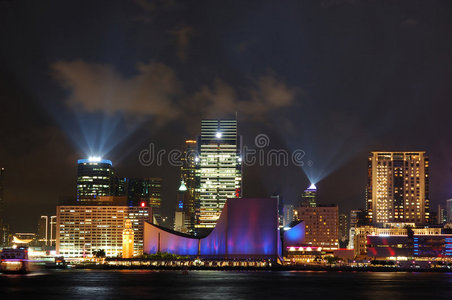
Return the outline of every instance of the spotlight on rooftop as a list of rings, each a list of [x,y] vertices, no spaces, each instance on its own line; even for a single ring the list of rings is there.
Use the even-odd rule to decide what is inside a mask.
[[[317,190],[316,185],[314,183],[310,183],[312,184],[308,187],[308,190]]]
[[[103,159],[99,156],[91,156],[87,159],[91,162],[99,162]]]

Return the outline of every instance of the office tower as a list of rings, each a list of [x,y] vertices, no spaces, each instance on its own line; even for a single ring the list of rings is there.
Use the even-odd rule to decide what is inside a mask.
[[[134,255],[134,231],[132,225],[132,223],[130,219],[126,219],[125,221],[123,233],[123,241],[122,254],[122,258],[132,258]]]
[[[316,197],[317,189],[315,185],[313,184],[311,184],[308,189],[307,189],[302,193],[301,198],[301,206],[306,207],[315,207],[317,206]]]
[[[339,217],[339,238],[340,242],[344,243],[348,241],[349,239],[349,219],[347,215],[345,214],[340,214]]]
[[[154,218],[156,218],[158,223],[161,224],[161,217],[160,212],[162,200],[161,194],[162,182],[162,178],[124,178],[119,181],[122,182],[123,189],[120,196],[127,196],[127,202],[129,206],[141,206],[144,201],[146,206],[150,206],[152,209]]]
[[[80,202],[92,200],[100,196],[113,196],[115,193],[115,173],[110,160],[104,160],[97,157],[92,157],[88,159],[79,159],[78,162],[77,185],[77,201]]]
[[[196,208],[196,220],[195,228],[198,234],[207,233],[213,229],[219,217],[227,198],[240,198],[242,195],[242,166],[240,154],[240,138],[237,133],[237,119],[232,120],[203,120],[201,126],[201,134],[198,140],[197,177],[198,184],[196,190],[197,195]]]
[[[110,205],[102,206],[80,205],[70,205],[68,206],[57,206],[57,216],[56,221],[58,230],[57,231],[56,248],[57,254],[66,257],[91,257],[93,251],[104,250],[107,256],[111,257],[122,256],[123,250],[123,233],[127,218],[131,221],[134,232],[134,256],[143,254],[143,227],[144,221],[151,222],[151,212],[148,206],[143,207],[115,206]]]
[[[375,225],[382,225],[385,223],[415,223],[420,225],[429,223],[429,162],[428,158],[424,152],[371,152],[368,159],[368,177],[367,202],[366,204],[368,221]]]
[[[299,221],[304,221],[305,225],[305,242],[314,247],[320,247],[326,250],[339,248],[339,236],[338,232],[339,226],[338,206],[317,206],[315,207],[301,207],[297,208]]]
[[[178,194],[179,198],[179,208],[183,213],[184,225],[190,233],[194,232],[195,216],[195,199],[197,199],[196,182],[196,164],[195,160],[198,156],[197,147],[197,142],[194,140],[186,140],[185,143],[181,160],[182,165],[181,168],[181,184],[179,188]]]
[[[447,201],[446,199],[446,211],[447,223],[452,223],[452,199],[448,199]]]

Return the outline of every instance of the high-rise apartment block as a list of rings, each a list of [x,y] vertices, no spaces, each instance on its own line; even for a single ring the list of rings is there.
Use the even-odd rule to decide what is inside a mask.
[[[429,223],[429,162],[428,158],[424,152],[371,152],[368,161],[368,180],[366,208],[368,221],[375,225],[381,225],[385,223],[406,223],[425,224]]]

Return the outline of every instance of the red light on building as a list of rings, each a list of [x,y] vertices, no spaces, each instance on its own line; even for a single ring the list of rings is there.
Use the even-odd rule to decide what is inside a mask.
[[[141,207],[145,207],[145,202],[141,202]]]

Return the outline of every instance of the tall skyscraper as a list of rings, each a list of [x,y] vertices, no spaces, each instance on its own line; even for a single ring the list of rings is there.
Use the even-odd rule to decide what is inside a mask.
[[[301,195],[301,206],[306,207],[315,207],[317,206],[316,197],[317,189],[315,185],[313,184],[311,184]]]
[[[110,160],[106,160],[95,157],[87,159],[79,159],[78,162],[77,185],[77,201],[87,201],[95,199],[99,196],[115,196],[115,186],[116,182],[114,169]]]
[[[429,223],[429,162],[428,158],[424,152],[371,152],[368,161],[368,177],[367,200],[366,206],[368,221],[376,225],[381,225],[385,223],[408,223],[425,224]]]
[[[190,233],[194,231],[195,217],[195,200],[198,198],[196,188],[197,183],[196,174],[196,162],[195,160],[198,155],[197,144],[196,140],[186,140],[184,145],[183,154],[181,158],[182,165],[181,168],[181,184],[179,188],[178,194],[180,198],[179,201],[179,209],[183,212],[184,218],[184,224]]]
[[[152,208],[153,217],[156,219],[154,221],[161,225],[161,212],[160,214],[162,199],[161,195],[162,179],[160,178],[121,178],[119,181],[120,190],[119,188],[118,196],[124,196],[127,198],[127,202],[128,206],[141,206],[143,202],[147,206]]]
[[[196,208],[196,221],[195,228],[198,233],[206,232],[213,229],[219,217],[227,198],[240,198],[242,194],[242,166],[240,152],[240,148],[241,140],[237,133],[237,119],[227,120],[203,120],[201,126],[201,135],[198,139],[198,150],[199,156],[197,159],[197,180],[198,184],[196,190],[197,195]]]

